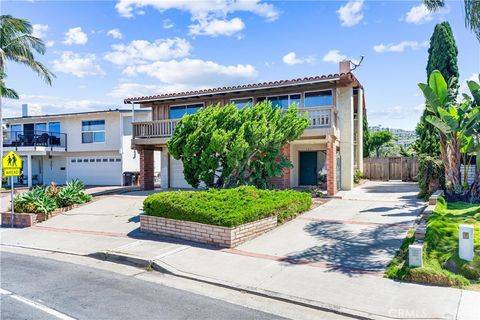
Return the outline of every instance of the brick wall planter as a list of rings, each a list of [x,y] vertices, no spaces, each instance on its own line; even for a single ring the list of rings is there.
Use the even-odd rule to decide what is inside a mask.
[[[36,223],[45,221],[64,212],[68,211],[75,208],[79,206],[78,204],[70,206],[56,209],[51,213],[47,215],[43,213],[15,213],[14,227],[21,228],[30,227]],[[1,227],[11,227],[11,212],[2,212],[1,215]]]
[[[36,221],[37,214],[23,213],[15,213],[14,218],[14,227],[20,228],[31,227]],[[11,212],[3,212],[5,213],[1,213],[1,226],[4,227],[11,227]]]
[[[244,242],[260,235],[276,227],[277,225],[277,217],[273,216],[238,226],[234,228],[210,225],[193,222],[170,219],[142,214],[140,217],[140,223],[141,231],[144,232],[167,236],[224,247],[234,247]]]

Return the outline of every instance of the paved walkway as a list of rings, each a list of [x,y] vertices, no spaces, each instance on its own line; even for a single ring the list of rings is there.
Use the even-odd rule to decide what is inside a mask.
[[[398,247],[407,230],[413,223],[423,203],[416,200],[415,195],[417,191],[415,184],[395,182],[371,182],[348,192],[343,192],[344,199],[333,199],[321,206],[276,229],[234,249],[219,249],[168,238],[143,235],[138,230],[139,224],[137,216],[146,193],[137,192],[121,195],[100,197],[94,203],[76,209],[32,228],[20,230],[1,229],[1,244],[97,256],[101,252],[154,262],[159,266],[176,274],[218,283],[246,290],[251,290],[347,313],[370,318],[428,318],[473,319],[480,315],[479,304],[480,294],[464,290],[417,285],[392,281],[381,277],[382,272]]]

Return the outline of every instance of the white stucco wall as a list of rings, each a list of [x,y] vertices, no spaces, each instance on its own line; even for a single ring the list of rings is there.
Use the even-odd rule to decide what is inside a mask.
[[[363,107],[364,109],[363,102],[363,90],[362,88],[358,88],[358,112],[357,117],[358,121],[357,134],[357,166],[359,170],[363,172]]]
[[[353,87],[339,87],[337,91],[338,126],[340,131],[340,145],[341,167],[341,190],[349,190],[353,188],[354,160],[354,119],[353,96]]]

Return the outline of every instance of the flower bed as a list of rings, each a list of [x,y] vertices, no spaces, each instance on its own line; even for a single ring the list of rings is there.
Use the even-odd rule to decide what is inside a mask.
[[[233,246],[239,244],[240,240],[236,240],[236,234],[244,241],[276,226],[278,222],[286,221],[309,209],[313,201],[309,193],[290,190],[262,190],[251,187],[240,187],[231,189],[210,189],[206,191],[181,191],[156,193],[146,198],[144,202],[144,213],[141,217],[141,227],[144,231],[225,246]],[[218,241],[204,241],[204,232],[208,233],[207,238],[222,238]],[[240,230],[251,230],[251,234],[241,233]],[[195,239],[195,232],[200,233]],[[159,217],[159,219],[152,219],[152,217]],[[180,223],[182,221],[189,223]]]
[[[36,187],[30,191],[16,195],[14,201],[15,214],[32,214],[36,216],[31,220],[34,222],[41,222],[48,219],[52,216],[71,209],[77,205],[80,204],[91,201],[92,197],[84,191],[84,185],[78,180],[72,180],[62,187],[59,187],[53,183],[48,186],[40,186]],[[6,216],[2,220],[2,225],[5,224]]]

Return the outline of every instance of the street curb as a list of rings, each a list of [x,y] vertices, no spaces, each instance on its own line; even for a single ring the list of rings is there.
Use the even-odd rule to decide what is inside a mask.
[[[240,285],[225,281],[209,278],[194,274],[183,272],[162,261],[154,260],[150,260],[134,256],[112,251],[100,253],[93,255],[103,260],[114,262],[125,263],[142,267],[150,267],[154,270],[161,273],[181,278],[213,285],[228,289],[247,293],[263,297],[272,299],[326,312],[334,313],[343,316],[359,319],[394,319],[396,318],[371,313],[330,304],[280,293],[278,292]]]

